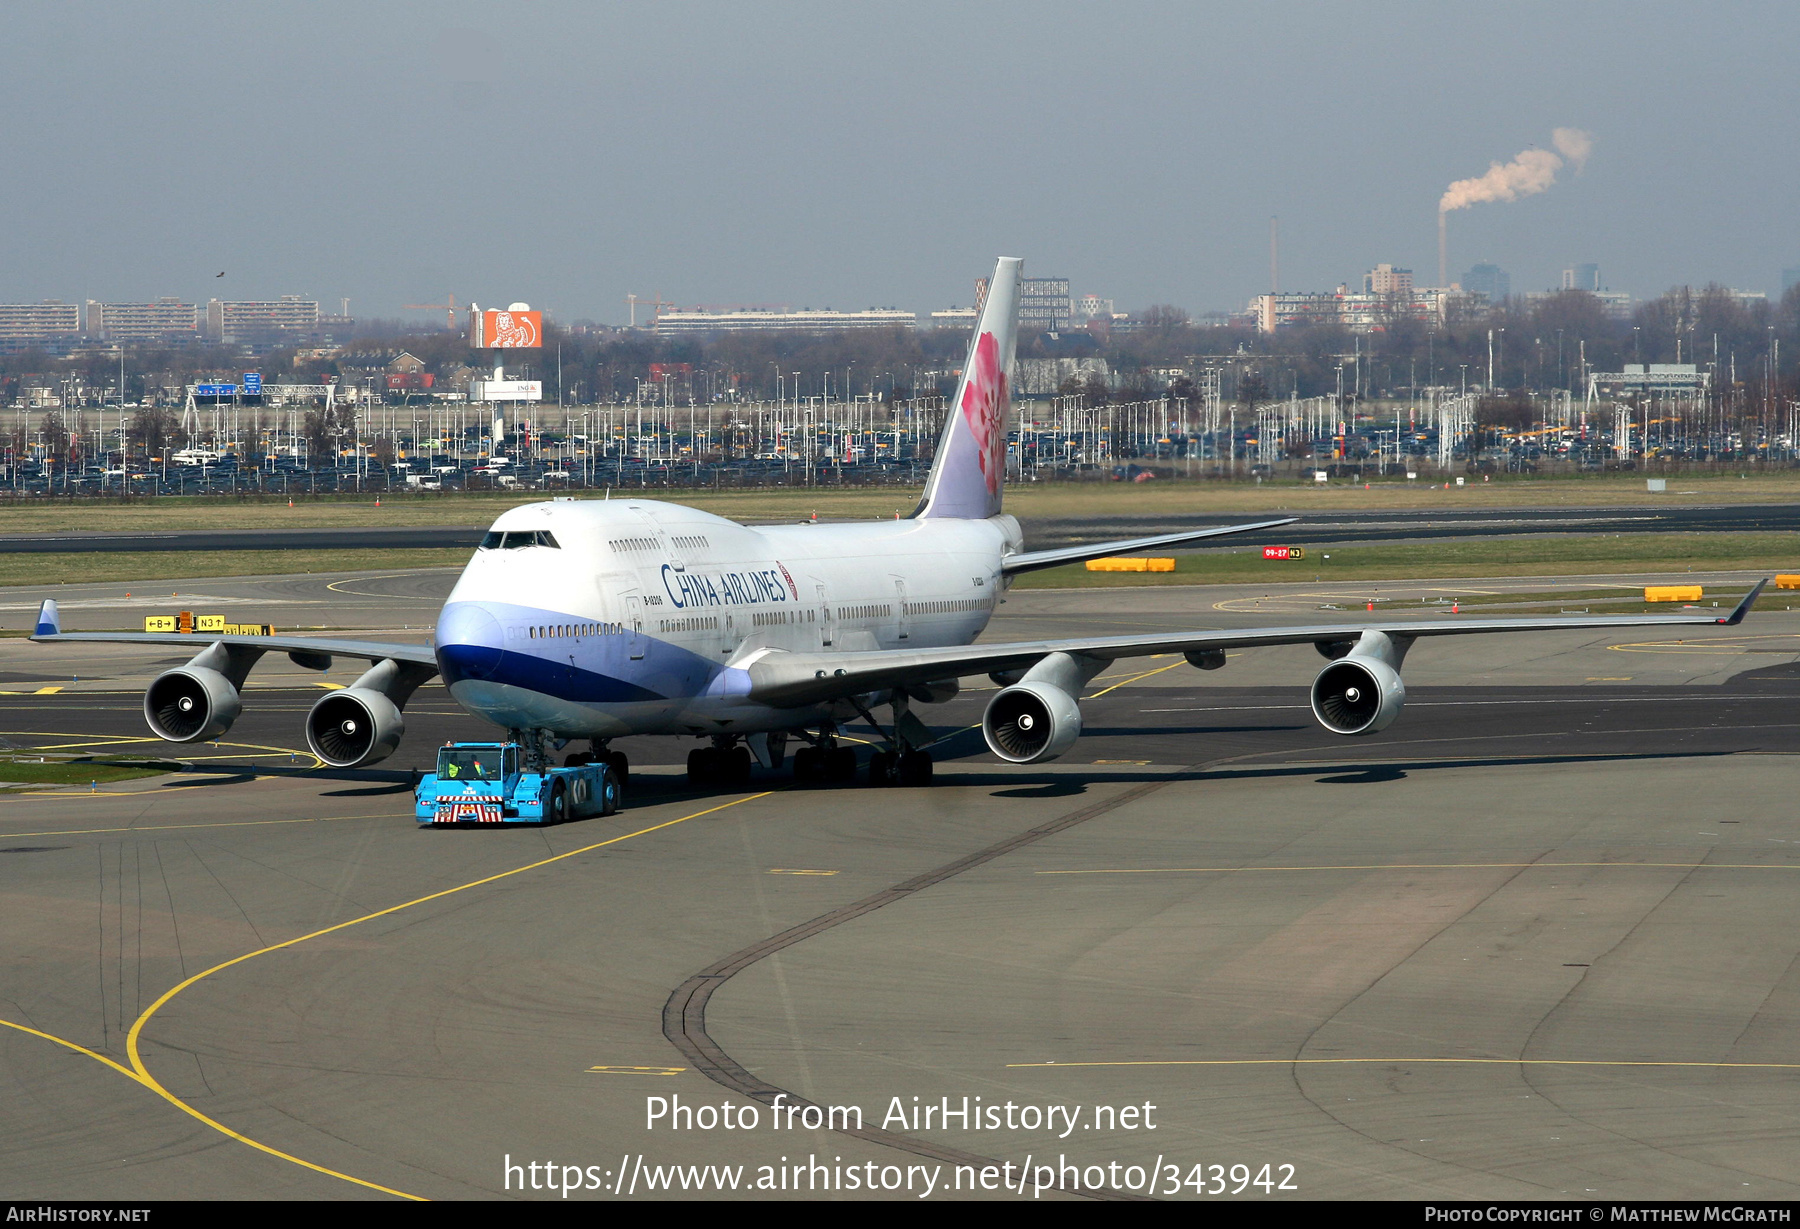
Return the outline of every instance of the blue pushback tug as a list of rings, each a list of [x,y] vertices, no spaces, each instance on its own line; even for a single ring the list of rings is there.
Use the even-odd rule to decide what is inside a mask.
[[[440,747],[435,773],[423,776],[415,790],[416,816],[422,826],[528,823],[552,824],[578,818],[611,815],[619,809],[621,789],[613,766],[605,761],[566,767],[545,766],[534,768],[524,765],[523,747],[518,743],[458,743]]]

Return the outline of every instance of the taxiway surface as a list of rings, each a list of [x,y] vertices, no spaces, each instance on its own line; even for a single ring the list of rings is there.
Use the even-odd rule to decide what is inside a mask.
[[[1303,689],[1319,662],[1310,649],[1254,650],[1205,675],[1175,660],[1122,663],[1083,704],[1088,733],[1063,762],[1021,769],[996,764],[970,732],[986,693],[973,689],[931,715],[951,735],[929,790],[793,789],[776,776],[737,796],[692,794],[671,767],[685,747],[636,739],[629,811],[546,830],[417,831],[406,776],[443,738],[483,733],[432,686],[408,706],[409,737],[393,761],[358,773],[311,772],[298,728],[319,676],[276,667],[253,675],[244,717],[219,745],[180,749],[192,770],[97,788],[0,794],[1,1057],[12,1091],[0,1180],[17,1198],[478,1197],[505,1193],[507,1160],[590,1166],[611,1195],[667,1165],[786,1166],[806,1160],[956,1176],[955,1157],[1148,1169],[1247,1165],[1316,1198],[1793,1198],[1800,1190],[1800,826],[1789,801],[1800,748],[1800,617],[1777,609],[1736,628],[1423,641],[1408,660],[1409,707],[1383,735],[1337,740],[1312,724]],[[167,753],[141,726],[140,688],[157,667],[132,650],[6,642],[0,648],[0,733],[18,754],[34,748]],[[1302,587],[1016,593],[990,636],[1355,617],[1345,593]],[[695,1130],[646,1129],[647,1098],[747,1106],[746,1085],[861,1110],[869,1127],[918,1103],[1072,1107],[1074,1129],[899,1127],[892,1138],[811,1129]],[[430,620],[445,573],[192,582],[262,612],[363,594],[359,627],[398,631]],[[1393,586],[1392,609],[1435,599]]]

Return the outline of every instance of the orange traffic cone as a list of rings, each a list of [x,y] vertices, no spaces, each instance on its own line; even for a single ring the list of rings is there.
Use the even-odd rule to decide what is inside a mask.
[[[1453,607],[1452,614],[1459,613],[1459,602],[1453,599]]]

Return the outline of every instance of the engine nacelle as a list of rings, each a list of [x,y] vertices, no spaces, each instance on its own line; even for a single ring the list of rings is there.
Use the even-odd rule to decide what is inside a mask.
[[[1311,705],[1316,718],[1329,731],[1343,735],[1357,735],[1374,733],[1386,728],[1398,716],[1405,699],[1404,683],[1397,669],[1376,658],[1353,653],[1326,666],[1315,679],[1311,688]]]
[[[982,731],[989,748],[1002,760],[1023,764],[1052,760],[1070,748],[1082,732],[1082,719],[1076,699],[1057,685],[1040,680],[1027,680],[1001,690],[988,704],[983,716]]]
[[[144,710],[146,720],[153,733],[167,741],[182,743],[206,741],[227,732],[242,711],[241,696],[231,680],[218,670],[191,664],[163,673],[152,682],[145,693]]]
[[[404,719],[398,706],[383,692],[363,687],[352,687],[326,694],[313,705],[305,720],[305,732],[308,744],[313,753],[332,768],[351,768],[379,762],[393,753],[405,731]]]

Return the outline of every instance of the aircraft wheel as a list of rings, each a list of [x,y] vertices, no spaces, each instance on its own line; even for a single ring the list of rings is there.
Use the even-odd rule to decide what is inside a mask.
[[[894,783],[895,757],[893,753],[885,751],[878,751],[872,754],[867,764],[868,782],[870,786],[886,786]]]
[[[900,756],[896,777],[900,785],[910,787],[928,786],[932,783],[933,767],[932,758],[928,752],[920,751],[911,751]]]
[[[613,751],[605,753],[601,756],[612,768],[618,779],[618,783],[621,790],[629,784],[629,760],[627,755],[622,752]]]
[[[718,770],[718,753],[713,747],[696,748],[689,753],[687,764],[688,785],[698,788],[713,784],[720,774]]]
[[[747,787],[751,777],[753,762],[749,749],[740,745],[719,753],[722,769],[721,776],[726,783],[735,788]]]
[[[591,753],[576,752],[565,756],[564,767],[582,767],[594,762],[595,757]]]
[[[568,805],[566,787],[563,781],[559,779],[552,783],[549,799],[544,812],[546,823],[559,824],[566,822],[568,818]]]
[[[856,773],[856,761],[854,749],[847,747],[837,747],[826,753],[826,778],[833,783],[847,783],[853,781]]]
[[[809,784],[821,780],[823,776],[823,766],[821,762],[821,751],[817,748],[809,746],[800,749],[792,756],[793,774],[796,782]]]

